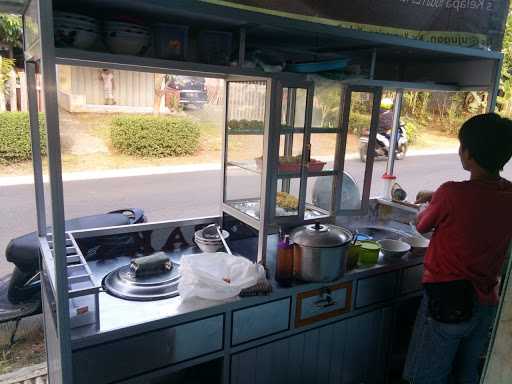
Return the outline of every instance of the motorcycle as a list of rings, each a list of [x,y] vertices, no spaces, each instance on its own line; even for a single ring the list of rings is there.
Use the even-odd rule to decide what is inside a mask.
[[[389,157],[390,144],[391,130],[388,130],[385,134],[381,133],[377,133],[376,138],[375,159],[385,159]],[[395,150],[395,157],[398,161],[404,159],[406,155],[408,147],[408,139],[406,131],[405,123],[401,122],[399,127],[397,144]],[[359,152],[361,161],[366,162],[368,150],[369,132],[367,129],[360,138]]]
[[[6,249],[6,259],[16,265],[10,277],[7,290],[7,300],[15,306],[23,306],[27,308],[26,304],[30,303],[32,314],[41,310],[41,299],[40,295],[41,285],[39,267],[40,252],[39,247],[39,241],[36,231],[11,240]],[[81,217],[65,221],[66,231],[72,231],[89,229],[99,227],[121,226],[142,223],[146,221],[143,210],[139,208],[112,211],[104,214]],[[114,242],[107,235],[101,245],[90,254],[84,255],[87,260],[100,256],[106,256],[120,246],[131,247],[137,241],[126,234],[126,240],[117,235]],[[47,233],[51,233],[52,229],[48,226]],[[13,315],[20,311],[15,309]]]

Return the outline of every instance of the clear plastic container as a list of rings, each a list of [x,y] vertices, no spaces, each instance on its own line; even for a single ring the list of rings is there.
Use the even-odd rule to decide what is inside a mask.
[[[183,60],[185,59],[188,46],[188,27],[186,26],[161,23],[153,25],[153,48],[155,57],[164,59]]]
[[[202,63],[221,65],[228,65],[231,61],[233,53],[233,34],[229,32],[217,31],[203,31],[199,33],[198,40],[198,51],[199,59]]]

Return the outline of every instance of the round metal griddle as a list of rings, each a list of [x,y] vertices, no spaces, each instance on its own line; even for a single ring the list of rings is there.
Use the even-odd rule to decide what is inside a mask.
[[[177,290],[178,282],[180,277],[178,264],[173,263],[171,271],[165,271],[155,274],[138,276],[130,269],[130,265],[126,265],[116,269],[106,275],[103,281],[103,286],[107,293],[119,298],[136,301],[150,301],[159,300],[172,297],[179,295]]]

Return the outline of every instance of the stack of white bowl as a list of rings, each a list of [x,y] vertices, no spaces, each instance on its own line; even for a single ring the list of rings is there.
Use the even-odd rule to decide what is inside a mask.
[[[98,39],[100,35],[99,25],[97,20],[91,17],[74,13],[56,11],[54,14],[54,24],[56,45],[62,47],[72,47],[80,49],[90,49]]]
[[[122,21],[105,21],[104,26],[105,38],[105,42],[112,53],[119,54],[136,55],[140,54],[143,49],[149,46],[151,39],[151,35],[148,28],[138,24]]]
[[[195,232],[195,241],[199,248],[204,252],[215,252],[222,248],[223,244],[221,239],[219,235],[212,232],[211,227],[208,227]],[[229,237],[229,233],[222,229],[222,234],[225,240]]]

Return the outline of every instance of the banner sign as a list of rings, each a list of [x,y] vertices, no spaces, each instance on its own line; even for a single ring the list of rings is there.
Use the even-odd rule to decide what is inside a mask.
[[[214,0],[200,0],[209,3],[294,19],[352,29],[400,36],[435,43],[496,50],[501,50],[505,25],[509,7],[509,0],[238,0],[234,1]]]

